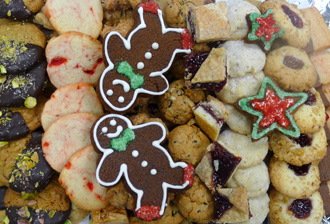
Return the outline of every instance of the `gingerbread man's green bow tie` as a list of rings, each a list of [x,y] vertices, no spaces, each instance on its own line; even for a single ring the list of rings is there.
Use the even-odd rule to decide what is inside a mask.
[[[115,150],[120,151],[125,151],[127,148],[128,143],[134,140],[135,138],[135,134],[133,130],[128,128],[126,128],[122,133],[120,137],[112,139],[110,143],[110,147]]]
[[[124,62],[119,63],[117,67],[117,69],[118,73],[122,74],[130,79],[130,84],[131,88],[135,90],[136,89],[144,85],[144,76],[139,74],[135,74],[132,67],[127,61],[122,61]]]

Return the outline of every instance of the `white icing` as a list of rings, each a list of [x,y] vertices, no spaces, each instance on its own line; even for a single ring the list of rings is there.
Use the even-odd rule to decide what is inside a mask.
[[[143,62],[139,62],[137,65],[137,68],[140,70],[144,68],[144,63]]]
[[[138,31],[147,27],[146,26],[143,16],[143,9],[141,6],[138,11],[141,23],[130,33],[127,39],[123,38],[119,33],[115,31],[109,33],[106,37],[104,47],[105,56],[107,61],[109,65],[103,72],[100,78],[99,87],[101,95],[103,99],[109,107],[116,111],[124,111],[130,108],[136,100],[138,93],[144,93],[150,95],[162,95],[168,90],[169,84],[167,80],[163,74],[169,69],[174,59],[176,54],[181,53],[190,54],[191,50],[180,49],[176,49],[173,54],[171,59],[167,67],[160,71],[153,72],[148,76],[152,77],[159,76],[163,78],[166,83],[166,87],[163,91],[159,92],[155,92],[147,90],[143,88],[139,88],[133,92],[133,96],[130,102],[125,106],[121,107],[117,107],[112,104],[107,98],[104,92],[103,85],[104,79],[107,73],[113,69],[114,69],[114,63],[112,63],[107,50],[110,37],[114,35],[119,36],[122,40],[127,50],[131,50],[131,45],[130,41],[131,41],[133,35]],[[162,13],[159,9],[158,14],[159,18],[162,28],[162,33],[165,33],[169,31],[174,31],[180,33],[184,32],[184,29],[178,28],[166,28],[164,24]]]
[[[152,54],[150,52],[146,52],[145,55],[146,60],[147,59],[151,59],[152,58]]]
[[[111,127],[112,126],[115,126],[117,123],[115,119],[112,119],[110,122]]]
[[[130,88],[130,85],[126,82],[122,80],[116,79],[114,80],[113,80],[112,84],[114,85],[118,85],[118,84],[122,85],[124,90],[126,93],[129,92]]]
[[[113,90],[109,89],[106,93],[108,96],[112,96],[113,94]]]
[[[122,96],[121,95],[118,99],[119,104],[120,103],[123,103],[125,100],[126,99]]]
[[[108,130],[108,128],[107,127],[103,127],[102,129],[102,133],[106,133]]]
[[[133,150],[132,153],[133,158],[134,157],[138,157],[139,156],[139,152],[137,150]]]
[[[155,169],[151,169],[150,174],[152,175],[156,175],[157,174],[157,170]]]
[[[117,129],[115,133],[109,133],[105,135],[109,138],[115,138],[119,136],[123,130],[123,127],[121,126],[117,126]]]
[[[159,44],[156,42],[155,41],[152,45],[152,47],[155,51],[156,50],[159,48]]]
[[[163,152],[167,156],[171,168],[179,167],[183,168],[187,167],[187,164],[183,162],[174,162],[169,153],[160,144],[164,141],[166,134],[166,129],[161,123],[157,122],[151,122],[144,124],[133,126],[130,120],[122,115],[114,114],[107,114],[100,118],[96,123],[93,129],[93,137],[96,145],[99,150],[103,152],[103,155],[98,165],[96,172],[96,176],[97,180],[101,185],[106,186],[115,186],[121,178],[123,174],[127,183],[132,190],[137,194],[137,198],[136,211],[140,209],[141,205],[141,200],[144,194],[143,190],[135,188],[131,182],[129,178],[127,170],[127,166],[125,163],[121,164],[119,173],[115,181],[109,182],[104,181],[100,179],[100,169],[106,157],[112,154],[114,150],[110,148],[103,148],[100,143],[97,137],[97,130],[100,124],[106,119],[116,118],[122,120],[126,122],[128,128],[134,130],[146,127],[146,126],[155,125],[159,126],[162,130],[162,137],[158,140],[153,141],[152,145]],[[165,209],[167,197],[167,188],[176,189],[183,189],[187,187],[190,181],[187,181],[181,185],[172,185],[165,182],[162,183],[163,193],[163,199],[160,212],[160,215],[163,215]],[[144,160],[140,165],[146,164]]]
[[[141,164],[142,167],[147,167],[148,166],[148,162],[144,160]]]

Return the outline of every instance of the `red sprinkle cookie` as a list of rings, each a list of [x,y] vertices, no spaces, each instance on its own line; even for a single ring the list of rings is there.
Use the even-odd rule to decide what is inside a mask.
[[[194,169],[192,165],[181,162],[174,163],[169,153],[159,144],[165,140],[166,131],[163,125],[157,122],[152,122],[135,126],[124,116],[113,114],[109,114],[100,118],[95,124],[92,133],[94,147],[104,153],[96,170],[96,178],[100,184],[107,187],[116,185],[122,177],[125,177],[127,183],[131,191],[135,192],[136,202],[136,216],[141,219],[148,221],[159,219],[164,214],[167,198],[167,189],[173,189],[182,190],[193,183],[193,177]]]
[[[177,53],[190,53],[191,40],[190,36],[185,29],[173,28],[166,28],[163,19],[162,12],[154,2],[142,3],[134,9],[134,16],[135,23],[126,40],[117,32],[111,32],[106,36],[104,44],[105,57],[109,65],[101,75],[98,87],[98,91],[103,101],[105,108],[110,111],[124,112],[132,107],[138,94],[161,95],[165,93],[169,86],[167,80],[163,75],[170,67]]]

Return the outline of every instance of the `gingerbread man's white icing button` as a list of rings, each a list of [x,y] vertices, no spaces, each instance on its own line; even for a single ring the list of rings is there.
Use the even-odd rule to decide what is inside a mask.
[[[152,45],[152,47],[155,51],[156,50],[159,48],[159,44],[156,42],[155,41]]]
[[[139,156],[139,152],[137,150],[133,150],[132,153],[133,158],[134,157],[138,157]]]
[[[137,65],[137,69],[141,70],[142,69],[144,68],[144,63],[143,62],[139,62]]]
[[[156,175],[157,174],[157,170],[155,169],[151,169],[150,174],[152,175]]]
[[[106,93],[108,96],[112,96],[113,94],[113,90],[109,89]]]
[[[119,104],[120,103],[123,103],[125,100],[126,99],[122,96],[121,95],[118,99]]]
[[[145,55],[146,60],[147,59],[151,59],[152,58],[152,54],[150,52],[146,52]]]
[[[143,161],[141,164],[142,167],[147,167],[148,163],[147,161]]]
[[[103,127],[102,129],[102,133],[106,133],[108,130],[108,128],[107,127]]]

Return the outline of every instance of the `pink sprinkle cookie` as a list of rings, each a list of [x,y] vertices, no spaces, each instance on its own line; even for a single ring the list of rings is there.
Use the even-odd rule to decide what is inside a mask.
[[[101,1],[95,0],[51,0],[47,0],[45,5],[45,9],[44,11],[50,22],[55,29],[58,33],[62,34],[69,31],[77,31],[91,36],[97,38],[101,31],[103,26],[102,22],[103,18],[103,11]]]
[[[76,113],[92,113],[101,116],[103,113],[103,108],[101,102],[100,102],[92,85],[90,84],[80,84],[72,84],[67,86],[61,87],[55,91],[45,105],[41,115],[41,121],[43,129],[46,130],[50,124],[62,117],[69,114]]]
[[[45,132],[42,139],[42,148],[46,159],[53,169],[60,173],[65,165],[73,154],[79,150],[91,144],[90,135],[90,129],[93,125],[96,120],[97,120],[98,116],[90,113],[77,113],[73,114],[67,115],[59,119],[50,125],[48,129]]]
[[[95,174],[97,163],[100,158],[99,154],[95,152],[94,148],[90,145],[80,150],[70,157],[69,161],[66,164],[62,170],[59,178],[59,182],[61,186],[65,188],[67,194],[73,203],[75,203],[79,208],[90,211],[95,210],[99,210],[104,208],[108,205],[106,198],[107,193],[108,189],[102,186],[97,182]]]
[[[46,54],[48,65],[47,70],[51,83],[57,88],[75,83],[89,83],[95,85],[99,78],[105,67],[103,62],[102,45],[98,40],[82,33],[76,32],[68,32],[57,37],[53,37],[49,42],[46,48]]]

